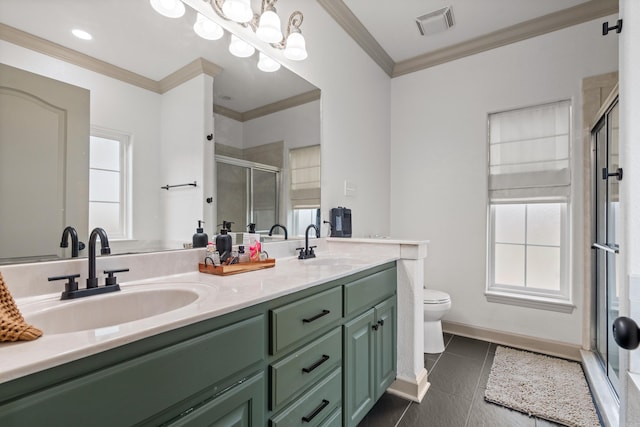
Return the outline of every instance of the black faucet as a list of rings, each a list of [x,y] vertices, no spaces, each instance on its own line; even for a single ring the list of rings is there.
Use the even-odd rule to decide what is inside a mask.
[[[316,246],[309,246],[309,230],[313,228],[316,233],[316,238],[320,238],[320,232],[318,227],[314,224],[310,224],[305,231],[305,248],[295,248],[300,251],[298,258],[299,259],[315,258],[315,254],[313,250]]]
[[[287,240],[288,238],[288,232],[286,227],[282,225],[278,224],[274,224],[271,228],[268,234],[268,236],[272,236],[273,230],[279,227],[284,231],[284,240]]]
[[[92,230],[89,240],[88,277],[86,281],[87,285],[87,288],[96,288],[98,285],[98,280],[96,276],[96,240],[98,236],[100,237],[101,255],[110,255],[110,249],[107,235],[104,229],[97,227]]]
[[[88,276],[85,289],[78,289],[78,284],[75,279],[79,277],[79,274],[75,274],[64,276],[49,277],[48,281],[63,280],[67,280],[61,299],[65,300],[70,299],[116,291],[120,291],[120,287],[117,283],[117,279],[114,274],[116,273],[129,271],[129,269],[105,270],[104,273],[108,276],[105,280],[105,286],[98,287],[98,280],[96,276],[96,240],[100,236],[101,255],[109,255],[111,251],[109,245],[107,233],[101,228],[94,228],[90,234],[89,241]],[[69,231],[71,234],[73,240],[73,232]]]
[[[75,228],[71,226],[67,226],[63,231],[61,239],[60,248],[68,248],[68,239],[71,235],[72,247],[71,252],[71,257],[74,258],[79,256],[79,250],[83,250],[85,246],[83,242],[79,242],[77,232]]]

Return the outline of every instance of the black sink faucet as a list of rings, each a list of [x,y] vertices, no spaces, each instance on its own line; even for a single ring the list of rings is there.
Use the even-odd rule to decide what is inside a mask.
[[[315,229],[316,238],[320,238],[320,232],[318,227],[314,224],[310,224],[305,231],[305,248],[296,248],[300,251],[298,259],[302,259],[313,258],[316,256],[313,250],[316,246],[309,246],[309,232],[312,228]]]
[[[110,254],[110,249],[107,235],[104,229],[97,227],[92,230],[89,240],[89,248],[88,269],[87,288],[94,288],[98,286],[98,280],[96,276],[96,240],[98,236],[100,237],[101,255],[106,255]]]
[[[69,235],[71,238],[71,243],[72,247],[71,252],[71,257],[74,258],[79,256],[79,250],[84,248],[84,243],[79,242],[77,232],[75,228],[71,226],[67,226],[63,231],[61,239],[60,248],[68,248],[68,241]]]
[[[273,230],[279,227],[284,231],[284,239],[287,240],[288,238],[288,232],[286,227],[282,225],[278,224],[274,224],[269,231],[268,236],[272,236]]]

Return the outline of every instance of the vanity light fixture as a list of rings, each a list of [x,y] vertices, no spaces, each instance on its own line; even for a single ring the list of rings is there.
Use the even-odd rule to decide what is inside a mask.
[[[229,46],[229,50],[233,55],[237,57],[244,58],[249,57],[253,55],[255,51],[254,47],[238,37],[232,33],[231,40]]]
[[[257,66],[261,71],[266,72],[274,72],[281,68],[281,64],[271,58],[262,52],[259,52],[259,60]]]
[[[250,4],[250,0],[225,0],[222,5],[222,11],[227,18],[236,22],[241,23],[247,23],[253,19],[253,12]]]
[[[271,3],[267,9],[260,15],[259,22],[256,32],[257,37],[268,43],[274,43],[281,42],[283,38],[283,35],[280,28],[281,24],[280,19],[276,12],[275,8]]]
[[[173,18],[178,18],[183,16],[185,12],[185,7],[181,0],[150,0],[151,5],[155,11],[166,17]]]
[[[218,40],[224,35],[224,31],[221,26],[216,23],[210,19],[199,13],[197,13],[197,18],[194,24],[193,28],[196,34],[204,39],[209,40]]]

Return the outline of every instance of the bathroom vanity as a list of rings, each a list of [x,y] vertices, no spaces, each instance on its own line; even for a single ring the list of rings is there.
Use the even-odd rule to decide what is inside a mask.
[[[368,260],[330,253],[310,260],[280,259],[273,269],[226,277],[192,273],[166,276],[122,285],[123,292],[160,287],[191,287],[201,294],[185,307],[118,326],[54,334],[45,334],[40,340],[24,343],[0,344],[11,362],[0,371],[0,425],[202,425],[228,425],[238,422],[244,425],[294,425],[355,426],[396,379],[398,372],[398,303],[402,298],[398,279],[403,259],[393,252],[377,250],[378,255]]]

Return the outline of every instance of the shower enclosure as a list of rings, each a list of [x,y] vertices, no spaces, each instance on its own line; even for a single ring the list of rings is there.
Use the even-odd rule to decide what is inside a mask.
[[[232,228],[233,232],[246,232],[249,223],[255,223],[257,232],[266,232],[274,224],[279,223],[280,172],[280,168],[225,156],[216,155],[216,183],[217,193],[216,202],[217,222],[220,223],[224,220],[233,222]]]
[[[612,337],[612,323],[619,315],[619,299],[621,283],[619,245],[621,239],[620,230],[619,183],[623,178],[623,172],[620,166],[618,135],[618,97],[616,96],[603,112],[591,133],[592,147],[592,234],[592,295],[594,299],[592,318],[592,345],[615,392],[619,395],[619,348]]]

